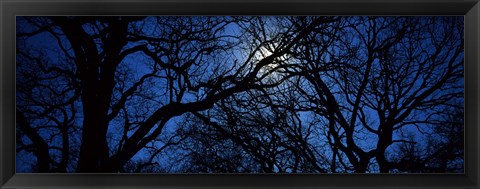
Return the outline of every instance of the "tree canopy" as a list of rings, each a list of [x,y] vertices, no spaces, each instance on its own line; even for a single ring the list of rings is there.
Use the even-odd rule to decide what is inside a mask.
[[[16,90],[17,172],[69,172],[212,173],[451,173],[464,171],[464,48],[463,16],[418,16],[412,17],[390,16],[150,16],[144,17],[122,16],[61,16],[43,17],[17,16]]]

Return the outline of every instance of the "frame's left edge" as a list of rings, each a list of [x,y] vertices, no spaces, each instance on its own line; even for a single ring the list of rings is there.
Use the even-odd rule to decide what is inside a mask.
[[[0,113],[0,151],[0,186],[2,187],[15,175],[15,154],[11,152],[15,152],[15,133],[14,129],[15,119],[14,121],[15,98],[11,91],[16,89],[13,81],[15,80],[14,64],[10,63],[15,61],[13,56],[7,56],[15,53],[15,36],[13,28],[15,28],[15,17],[14,13],[10,8],[11,2],[2,0],[0,7],[1,16],[0,31],[1,40],[0,47],[1,50],[0,55],[1,59],[0,70]]]

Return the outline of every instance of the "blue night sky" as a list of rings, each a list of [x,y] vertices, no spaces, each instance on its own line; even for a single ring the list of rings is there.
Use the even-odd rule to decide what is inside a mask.
[[[464,109],[463,40],[463,16],[447,16],[386,17],[378,16],[265,16],[261,17],[239,16],[77,17],[40,17],[18,16],[16,24],[17,34],[16,93],[17,115],[17,144],[16,167],[17,173],[53,172],[178,173],[464,173],[463,113]]]

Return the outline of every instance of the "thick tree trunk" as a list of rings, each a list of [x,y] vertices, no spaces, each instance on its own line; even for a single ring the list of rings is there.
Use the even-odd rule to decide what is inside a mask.
[[[110,34],[104,43],[104,49],[105,57],[104,61],[96,65],[94,74],[88,75],[91,79],[86,81],[85,86],[87,86],[86,90],[91,90],[90,94],[87,91],[83,100],[84,110],[83,134],[82,145],[80,155],[80,160],[78,166],[78,172],[112,172],[117,170],[121,167],[114,168],[105,168],[110,166],[109,159],[109,149],[106,137],[109,124],[108,112],[110,108],[113,89],[115,86],[115,72],[116,68],[121,61],[119,58],[121,51],[126,42],[127,23],[120,20],[116,16],[108,20],[109,24],[108,32]]]
[[[355,173],[365,173],[367,171],[368,165],[368,161],[361,161],[359,162],[354,165],[355,169]]]
[[[81,96],[83,108],[83,119],[82,140],[77,168],[77,172],[103,172],[102,165],[109,160],[109,150],[106,138],[109,122],[108,113],[110,106],[111,98],[115,84],[114,77],[116,68],[121,60],[118,58],[123,46],[127,43],[126,38],[128,23],[119,17],[107,17],[103,20],[109,23],[106,29],[109,34],[104,42],[103,46],[105,57],[101,57],[93,38],[82,28],[82,18],[69,19],[64,17],[52,17],[52,19],[63,31],[71,44],[75,54],[75,61],[80,74],[80,78],[82,85],[82,92]]]
[[[377,150],[375,156],[377,161],[379,165],[380,171],[382,173],[388,173],[390,169],[389,166],[389,162],[386,160],[385,155],[386,148],[392,143],[393,126],[389,124],[385,124],[380,126],[381,130],[377,144]]]
[[[100,167],[103,162],[108,159],[108,148],[106,138],[106,132],[108,127],[105,123],[105,116],[101,116],[99,112],[94,111],[95,107],[94,103],[84,103],[84,116],[82,136],[82,140],[77,168],[77,172],[101,172]]]
[[[388,162],[385,157],[385,149],[378,149],[377,153],[376,154],[376,159],[378,163],[380,171],[380,173],[389,173],[389,169]]]

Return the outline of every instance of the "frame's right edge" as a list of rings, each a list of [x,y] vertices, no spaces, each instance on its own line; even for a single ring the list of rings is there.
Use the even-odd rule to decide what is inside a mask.
[[[480,176],[479,172],[480,166],[479,160],[480,154],[479,150],[480,146],[478,137],[480,137],[480,129],[478,129],[479,123],[479,115],[480,99],[479,92],[480,76],[479,78],[480,70],[479,62],[480,44],[480,2],[477,2],[465,15],[465,83],[466,88],[465,93],[466,97],[465,106],[466,111],[465,116],[466,120],[465,124],[470,126],[465,129],[466,136],[465,147],[466,150],[465,155],[466,162],[465,163],[465,172],[468,178],[472,183],[474,188],[479,188]]]

